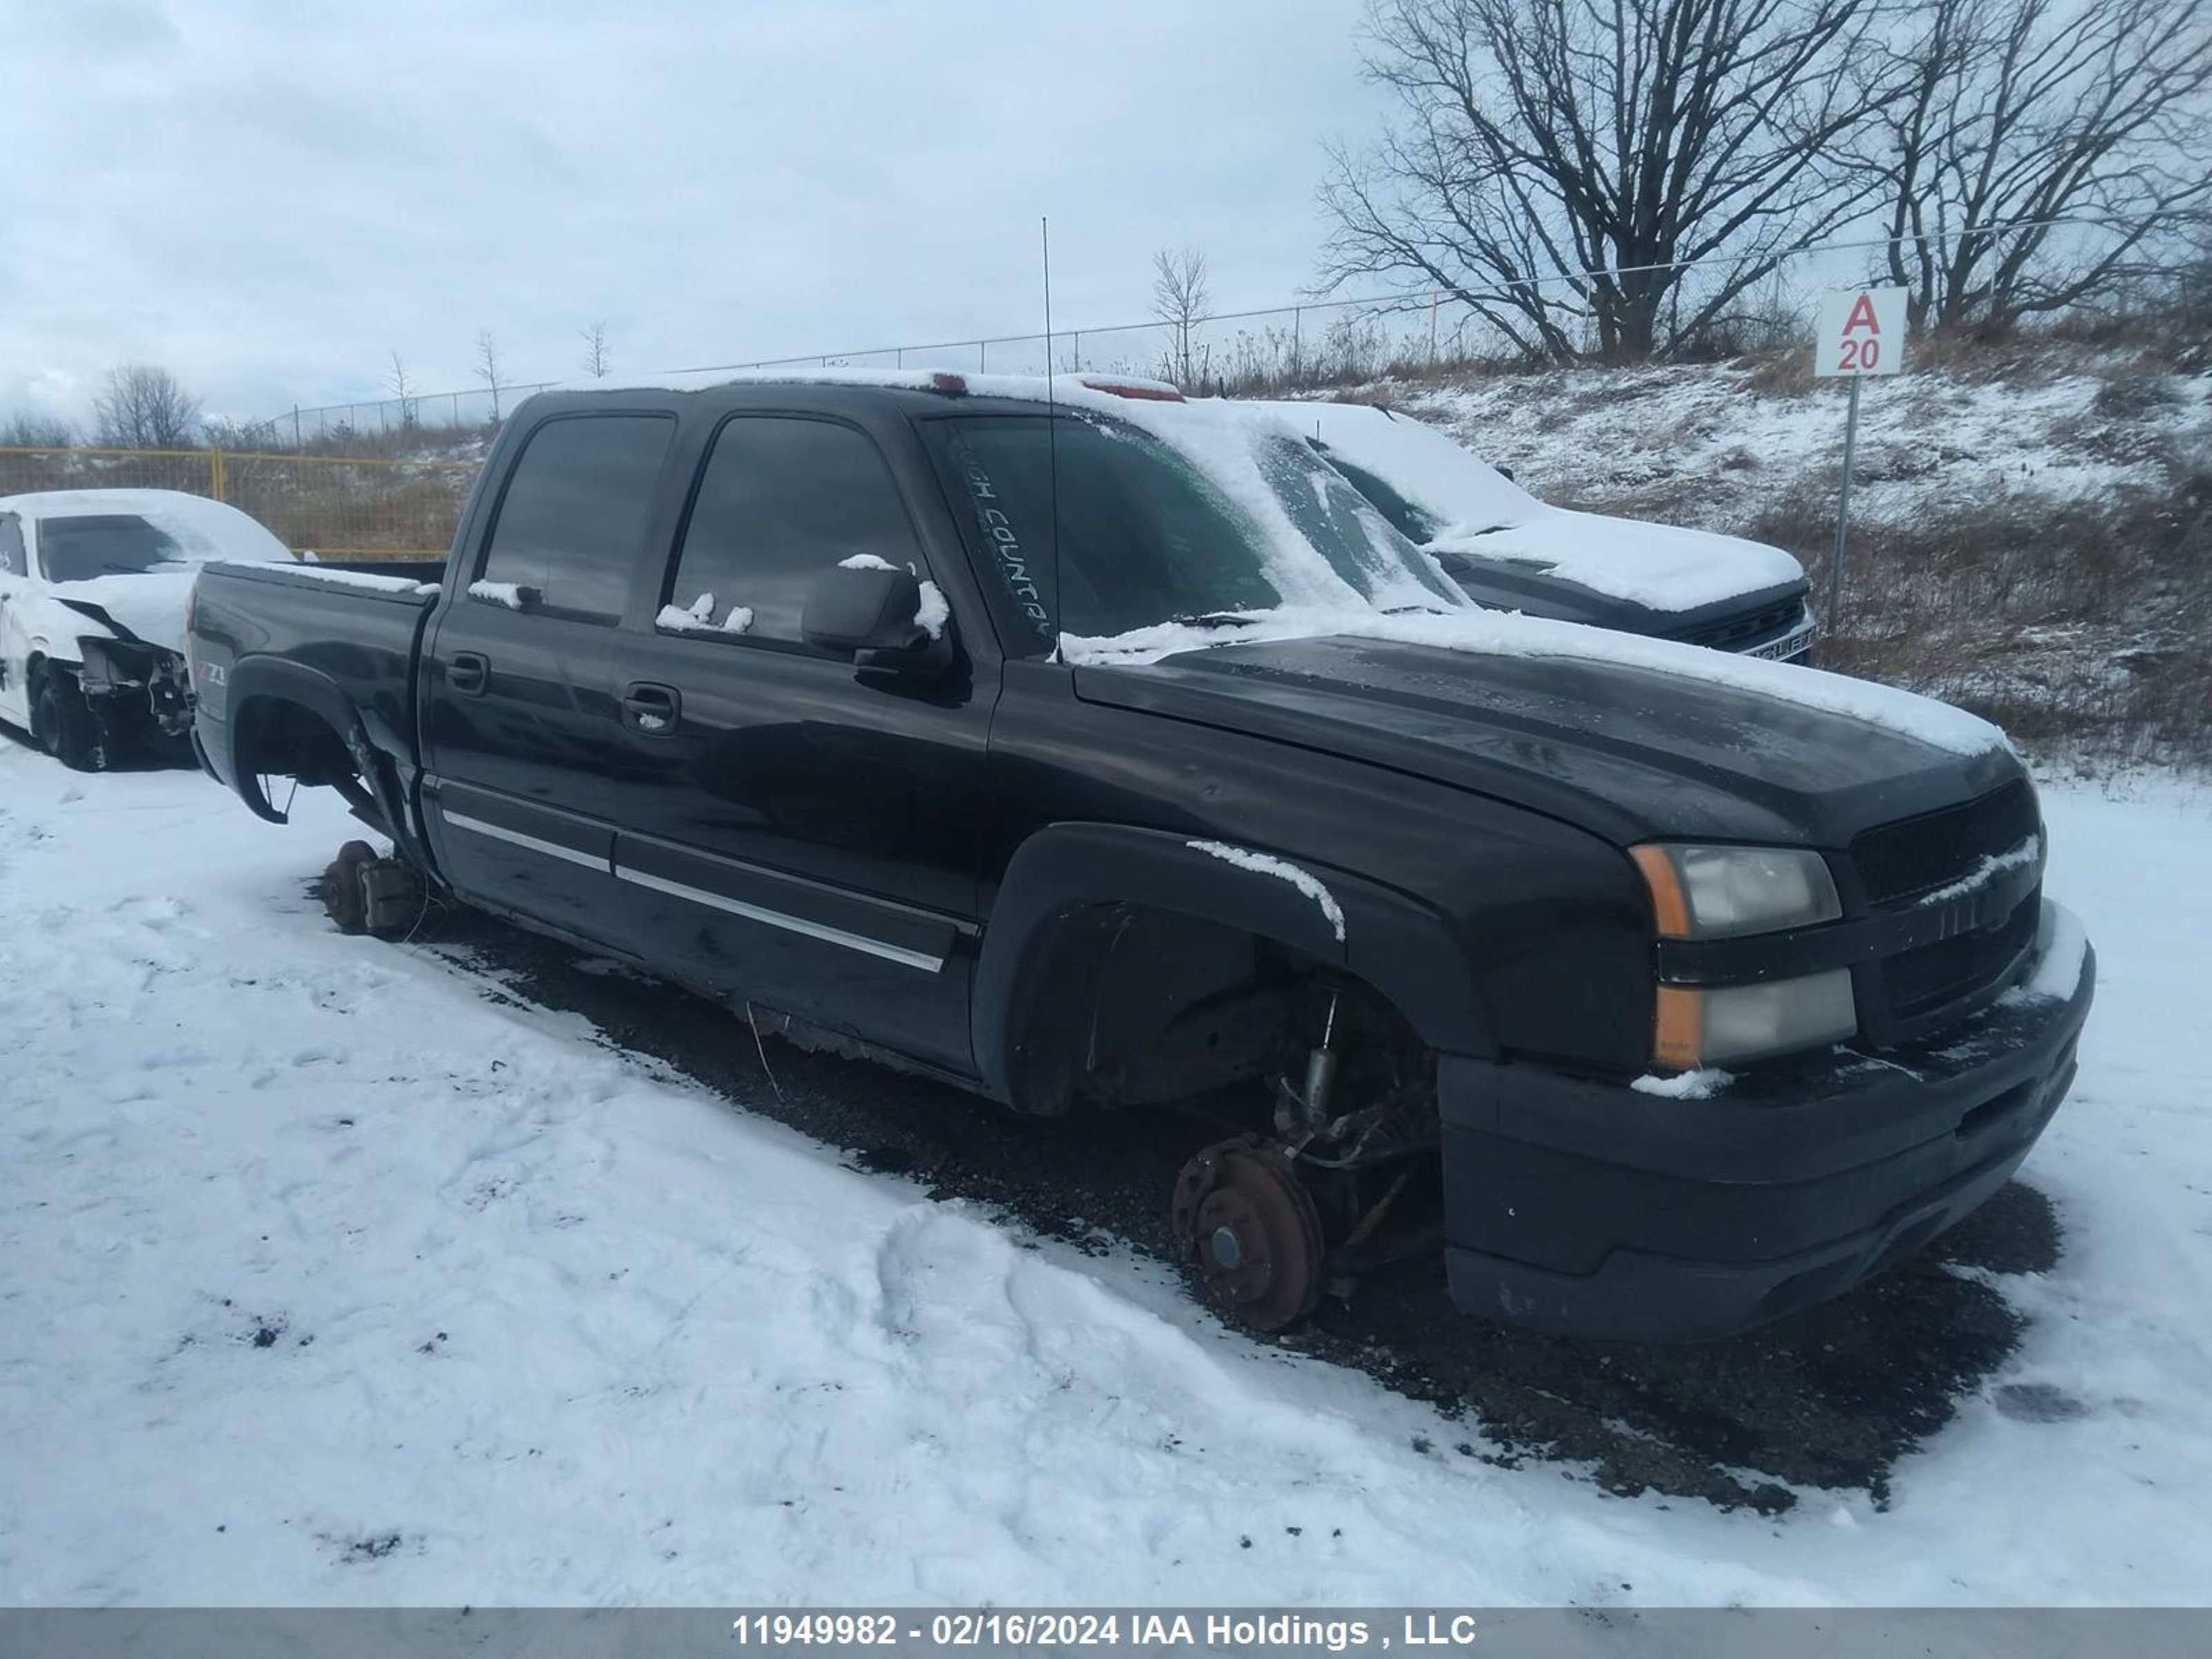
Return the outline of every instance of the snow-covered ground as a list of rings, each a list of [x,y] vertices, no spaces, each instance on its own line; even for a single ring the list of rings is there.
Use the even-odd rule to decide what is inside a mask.
[[[2048,795],[2055,890],[2086,916],[2104,981],[2075,1095],[2025,1172],[2056,1199],[2068,1236],[2056,1271],[1994,1282],[2031,1319],[2019,1354],[1895,1475],[1893,1504],[1813,1491],[1780,1520],[1664,1498],[1613,1498],[1553,1464],[1507,1469],[1435,1450],[1470,1431],[1360,1376],[1225,1334],[1152,1265],[1033,1240],[840,1156],[604,1044],[580,1019],[518,1005],[434,952],[337,936],[303,889],[347,829],[319,793],[278,830],[188,774],[75,777],[0,738],[0,1596],[15,1602],[411,1603],[1192,1601],[1243,1603],[2149,1603],[2202,1599],[2212,1522],[2212,1127],[2201,1082],[2212,1032],[2199,962],[2212,927],[2212,793],[2167,781]]]

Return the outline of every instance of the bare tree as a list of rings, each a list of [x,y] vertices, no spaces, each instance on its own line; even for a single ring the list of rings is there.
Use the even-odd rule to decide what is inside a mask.
[[[494,333],[489,328],[479,330],[476,340],[475,374],[489,389],[492,422],[495,425],[501,418],[500,392],[502,368],[501,356]]]
[[[1174,346],[1169,361],[1177,380],[1187,383],[1193,380],[1192,330],[1209,315],[1208,270],[1204,253],[1187,246],[1179,252],[1164,249],[1156,252],[1153,263],[1152,313],[1174,331]]]
[[[605,321],[592,322],[580,331],[585,344],[584,362],[586,372],[593,378],[605,378],[611,371],[611,356]]]
[[[0,448],[64,448],[74,446],[77,441],[76,431],[69,422],[56,416],[19,411],[0,425]]]
[[[1330,288],[1359,274],[1408,276],[1469,307],[1532,359],[1634,358],[1690,344],[1789,257],[1873,195],[1868,180],[1830,162],[1836,147],[1899,93],[1862,71],[1875,0],[1371,0],[1367,74],[1394,94],[1399,118],[1371,155],[1334,148],[1321,198],[1335,221],[1323,271]]]
[[[200,400],[188,393],[174,374],[161,367],[125,363],[109,371],[105,389],[94,404],[97,435],[100,444],[112,447],[157,449],[188,447],[197,443],[200,434],[202,407]]]
[[[2201,227],[2212,198],[2212,17],[2197,0],[1918,0],[1902,57],[1911,94],[1888,110],[1860,152],[1881,179],[1887,200],[1888,279],[1911,289],[1910,316],[1915,329],[1975,321],[2001,324],[2081,302],[2150,269],[2178,270],[2191,224]]]
[[[410,428],[416,424],[416,406],[411,381],[398,352],[395,349],[390,353],[391,368],[386,378],[387,386],[399,406],[400,423],[404,428]]]

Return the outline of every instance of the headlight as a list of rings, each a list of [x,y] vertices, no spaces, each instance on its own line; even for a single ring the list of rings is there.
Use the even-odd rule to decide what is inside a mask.
[[[1697,988],[1664,984],[1658,988],[1653,1059],[1662,1066],[1686,1070],[1739,1063],[1841,1042],[1856,1034],[1856,1022],[1850,970],[1838,969],[1790,980],[1722,988]]]
[[[1705,939],[1772,932],[1834,921],[1842,912],[1832,876],[1821,854],[1809,850],[1709,845],[1645,844],[1630,851],[1650,890],[1660,934],[1666,938]]]

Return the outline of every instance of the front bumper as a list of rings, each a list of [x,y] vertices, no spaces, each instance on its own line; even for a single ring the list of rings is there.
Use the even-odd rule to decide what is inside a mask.
[[[1705,1100],[1674,1099],[1529,1066],[1446,1057],[1440,1068],[1448,1273],[1454,1303],[1465,1312],[1559,1334],[1626,1340],[1683,1340],[1725,1337],[1838,1294],[1925,1243],[1992,1196],[2021,1164],[2071,1085],[2079,1035],[2094,996],[2094,957],[2063,913],[2046,902],[2031,976],[2052,949],[2081,951],[2079,976],[2064,995],[2020,994],[1921,1042],[1869,1056],[1846,1048],[1748,1074]]]

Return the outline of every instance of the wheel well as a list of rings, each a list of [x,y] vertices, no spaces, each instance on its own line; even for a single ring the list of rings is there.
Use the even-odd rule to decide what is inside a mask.
[[[279,697],[262,696],[250,700],[235,714],[234,758],[241,775],[286,775],[307,786],[334,784],[356,776],[357,769],[343,738],[319,713],[300,703]]]
[[[1426,1053],[1407,1022],[1382,994],[1339,967],[1259,933],[1148,906],[1119,902],[1084,906],[1063,915],[1023,975],[1024,995],[1010,1079],[1013,1103],[1025,1111],[1057,1115],[1079,1103],[1118,1107],[1181,1100],[1243,1082],[1279,1076],[1316,1041],[1332,1004],[1348,1012],[1340,1030],[1401,1055]]]

